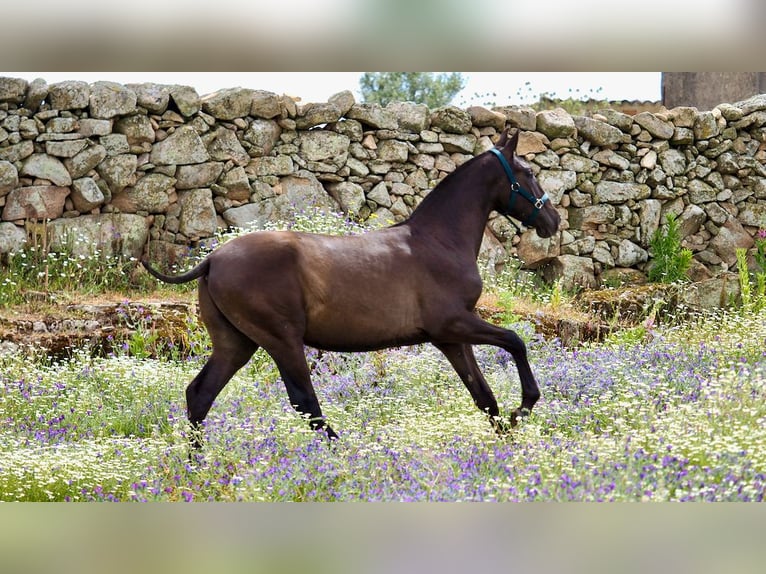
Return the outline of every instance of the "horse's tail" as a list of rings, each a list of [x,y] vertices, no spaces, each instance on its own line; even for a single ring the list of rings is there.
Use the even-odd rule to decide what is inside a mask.
[[[182,284],[198,278],[206,274],[209,267],[209,260],[205,259],[198,265],[189,271],[180,275],[166,275],[158,271],[151,266],[144,258],[141,262],[145,269],[156,278],[164,282],[172,284]]]

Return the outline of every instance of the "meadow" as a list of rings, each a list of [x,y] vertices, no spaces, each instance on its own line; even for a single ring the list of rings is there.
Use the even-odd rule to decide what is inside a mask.
[[[507,435],[497,436],[445,359],[434,347],[422,346],[361,354],[340,354],[307,350],[315,385],[326,416],[341,437],[332,446],[293,411],[271,359],[260,350],[221,393],[204,425],[204,450],[190,454],[183,389],[205,362],[209,345],[202,325],[190,324],[191,353],[151,352],[128,342],[103,357],[85,348],[72,350],[71,356],[54,360],[39,349],[0,354],[0,501],[762,501],[766,490],[766,309],[748,306],[678,318],[666,317],[611,334],[604,341],[571,347],[536,334],[533,325],[508,313],[503,322],[523,336],[543,395],[533,413]],[[492,347],[476,347],[477,358],[506,415],[519,404],[519,380],[510,355]],[[6,265],[0,285],[22,284],[22,264]],[[499,281],[490,286],[498,292],[520,296],[519,290]],[[73,272],[71,282],[86,280]]]

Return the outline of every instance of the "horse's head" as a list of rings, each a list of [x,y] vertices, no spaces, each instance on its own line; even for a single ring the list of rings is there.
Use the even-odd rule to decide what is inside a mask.
[[[515,154],[519,136],[518,131],[509,139],[507,130],[504,131],[495,147],[489,151],[499,159],[496,163],[501,184],[505,191],[499,194],[496,210],[501,214],[512,217],[524,225],[535,229],[540,237],[545,238],[552,236],[558,229],[560,221],[560,215],[551,203],[547,195],[540,187],[529,166]]]

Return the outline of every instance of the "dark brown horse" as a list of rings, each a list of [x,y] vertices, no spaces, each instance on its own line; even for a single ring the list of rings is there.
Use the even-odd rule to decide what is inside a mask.
[[[494,148],[466,162],[438,184],[420,204],[409,219],[397,225],[359,235],[342,237],[284,231],[249,233],[224,244],[191,271],[175,277],[159,273],[143,261],[149,273],[167,283],[182,283],[198,278],[199,309],[214,346],[210,358],[186,390],[188,416],[193,428],[198,429],[219,392],[260,346],[273,358],[284,382],[291,403],[298,412],[308,416],[312,428],[323,429],[331,439],[337,436],[325,421],[313,387],[303,345],[325,350],[358,352],[431,342],[445,355],[469,391],[477,407],[488,415],[497,430],[504,428],[495,398],[476,362],[471,345],[494,345],[510,352],[518,368],[522,392],[521,406],[511,414],[511,424],[531,410],[541,394],[528,363],[525,344],[516,333],[482,321],[473,311],[483,288],[476,261],[488,216],[494,210],[534,227],[542,238],[557,232],[560,216],[537,183],[529,167],[515,155],[518,133],[509,139],[505,131]]]

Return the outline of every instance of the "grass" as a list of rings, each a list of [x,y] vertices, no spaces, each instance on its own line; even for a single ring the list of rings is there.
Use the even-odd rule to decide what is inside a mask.
[[[271,501],[366,500],[762,500],[766,486],[766,314],[729,314],[700,318],[694,325],[656,330],[643,342],[613,342],[571,350],[537,337],[527,323],[513,325],[528,340],[531,361],[544,395],[531,417],[505,438],[495,435],[441,355],[428,346],[364,354],[308,353],[320,399],[341,440],[332,449],[291,410],[273,363],[260,351],[223,391],[205,424],[206,449],[189,461],[183,401],[183,388],[199,369],[204,359],[160,360],[135,357],[126,352],[100,359],[81,353],[57,364],[35,354],[3,356],[0,372],[0,500],[267,500]],[[479,348],[476,355],[506,414],[518,403],[518,378],[509,355],[492,348]]]
[[[331,447],[291,409],[274,363],[261,350],[233,379],[218,398],[204,426],[205,450],[190,457],[183,391],[205,362],[210,345],[202,326],[192,321],[187,326],[190,353],[152,353],[157,338],[142,315],[130,318],[142,327],[110,356],[94,356],[84,349],[75,350],[69,358],[55,361],[35,348],[0,356],[0,500],[7,501],[585,501],[761,501],[766,491],[766,310],[749,307],[659,322],[647,321],[636,328],[614,332],[602,342],[570,347],[536,334],[532,323],[513,311],[518,305],[574,313],[566,293],[500,274],[488,280],[491,298],[502,311],[495,319],[517,331],[528,343],[530,360],[543,396],[530,417],[506,436],[496,436],[442,355],[429,345],[363,354],[307,353],[322,408],[341,439]],[[510,355],[495,348],[477,347],[478,360],[506,415],[519,404],[519,379]],[[325,231],[348,230],[345,223],[329,218],[320,221]],[[314,231],[317,218],[296,219],[295,227]],[[4,281],[21,281],[11,268]]]

